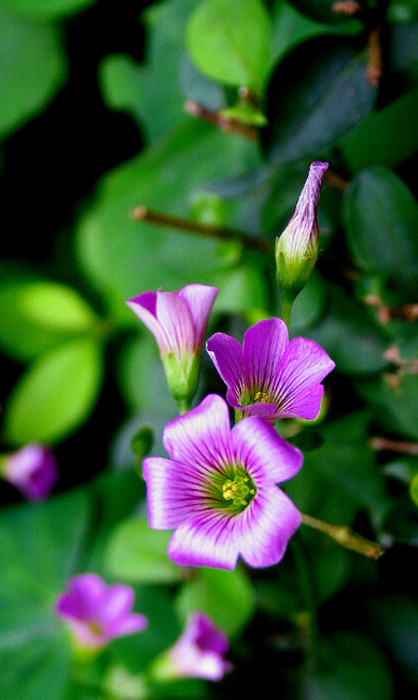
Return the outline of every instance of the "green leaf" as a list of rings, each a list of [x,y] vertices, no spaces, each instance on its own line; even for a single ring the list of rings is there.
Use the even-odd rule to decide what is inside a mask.
[[[414,120],[418,111],[418,90],[416,89],[401,96],[382,109],[373,112],[353,131],[342,139],[339,145],[344,162],[355,172],[371,166],[384,166],[388,168],[393,168],[412,156],[418,150],[418,135]]]
[[[147,289],[154,289],[163,284],[165,290],[178,289],[194,280],[213,285],[213,274],[225,265],[216,255],[217,241],[143,222],[133,222],[128,215],[134,207],[143,204],[151,209],[181,216],[187,216],[189,199],[195,190],[206,190],[215,179],[240,173],[253,167],[259,162],[256,145],[240,138],[216,131],[213,127],[189,119],[157,145],[106,176],[100,187],[94,207],[82,221],[78,233],[78,254],[82,267],[93,280],[113,301],[115,314],[135,327],[135,317],[125,304],[125,300]]]
[[[109,541],[105,556],[106,568],[113,577],[136,583],[170,583],[184,579],[185,569],[178,566],[170,560],[167,554],[167,549],[171,534],[165,531],[154,530],[149,527],[146,518],[130,518],[117,527]]]
[[[229,571],[207,568],[197,569],[195,579],[184,584],[180,590],[176,602],[176,606],[182,619],[185,620],[190,613],[196,610],[200,610],[208,614],[216,624],[229,635],[237,634],[250,619],[255,609],[256,603],[253,589],[243,569],[238,566],[235,570]]]
[[[403,595],[388,595],[377,597],[371,601],[368,606],[374,633],[379,638],[402,671],[407,682],[416,685],[418,681],[418,671],[416,662],[418,645],[418,604],[415,597]]]
[[[411,498],[415,504],[416,505],[418,506],[418,473],[416,473],[410,484],[409,490]]]
[[[2,4],[23,15],[31,16],[42,19],[51,17],[52,18],[59,17],[77,12],[97,2],[97,0],[1,0]]]
[[[31,441],[51,443],[62,439],[78,426],[87,416],[96,400],[100,385],[102,372],[101,344],[91,338],[71,341],[56,348],[36,360],[22,376],[13,390],[8,402],[4,418],[3,438],[14,444],[24,444]]]
[[[393,22],[415,22],[418,18],[418,0],[390,0],[387,10],[388,21]]]
[[[374,644],[365,636],[349,632],[338,632],[330,635],[324,648],[322,663],[312,675],[305,680],[304,685],[305,696],[312,700],[358,700],[369,700],[374,697],[383,700],[390,700],[393,696],[393,681],[387,667],[387,663],[385,658]]]
[[[268,88],[266,116],[270,125],[261,131],[265,150],[273,161],[282,163],[314,155],[337,141],[366,117],[372,108],[376,98],[376,89],[369,85],[366,78],[366,58],[363,53],[359,54],[355,46],[346,39],[331,37],[315,37],[292,50],[281,60],[271,76]]]
[[[269,67],[271,26],[269,18],[260,0],[203,0],[193,13],[188,23],[186,39],[188,51],[200,70],[211,78],[230,85],[248,87],[260,95]]]
[[[389,365],[384,356],[388,343],[385,336],[369,314],[358,306],[338,287],[329,287],[330,308],[328,314],[318,326],[306,329],[305,334],[314,340],[324,348],[336,363],[337,371],[346,374],[366,374],[380,371]]]
[[[90,333],[98,321],[93,311],[75,290],[62,284],[53,282],[12,277],[0,285],[0,346],[2,350],[22,360],[30,359],[71,336]]]
[[[353,180],[346,195],[343,213],[348,245],[355,263],[364,271],[381,275],[389,279],[406,294],[406,299],[418,289],[418,239],[416,234],[418,227],[418,206],[411,192],[400,178],[390,171],[378,166],[361,172]]]
[[[152,427],[148,426],[142,426],[135,434],[132,439],[131,444],[132,450],[137,458],[140,462],[150,453],[153,445],[154,440],[153,431]]]
[[[13,700],[20,698],[35,700],[45,697],[52,700],[64,700],[71,675],[71,664],[69,639],[63,625],[54,614],[53,607],[56,596],[64,589],[67,578],[74,573],[77,560],[80,556],[87,525],[87,501],[82,491],[54,498],[41,505],[25,505],[3,511],[0,523],[0,652],[2,660],[2,671],[0,675],[0,695],[3,700]]]
[[[141,15],[147,33],[146,62],[138,64],[128,55],[106,55],[99,66],[99,81],[104,99],[112,109],[127,110],[139,124],[148,142],[154,142],[156,138],[174,128],[185,116],[183,104],[186,97],[199,100],[203,97],[200,92],[202,77],[196,70],[192,73],[189,69],[190,61],[186,61],[183,37],[188,17],[197,0],[168,0],[150,5]],[[220,88],[214,84],[211,91],[220,97]],[[164,85],[163,93],[154,87],[158,85]],[[183,89],[187,81],[187,90]],[[208,106],[217,107],[216,103]]]
[[[409,439],[418,440],[418,426],[416,418],[418,414],[418,376],[408,374],[401,377],[396,385],[392,385],[385,376],[372,380],[359,382],[356,386],[357,391],[374,409],[376,416],[383,426],[392,433],[397,432]]]
[[[319,449],[306,453],[304,457],[304,466],[297,476],[286,485],[286,491],[299,508],[313,516],[338,524],[345,522],[342,502],[367,509],[375,522],[380,522],[390,505],[390,500],[385,491],[384,478],[377,468],[374,454],[368,444],[368,426],[372,416],[364,412],[355,412],[321,426],[321,433],[324,440],[323,446]],[[329,493],[329,489],[336,490],[333,498]],[[330,496],[324,500],[322,495],[326,491]]]
[[[43,109],[64,81],[66,73],[66,66],[61,46],[60,35],[53,25],[32,23],[13,14],[3,7],[4,1],[0,7],[0,121],[0,138],[7,135]],[[13,0],[9,4],[14,8],[15,4]]]
[[[349,20],[343,21],[344,17],[333,14],[333,19],[340,20],[337,24],[327,24],[322,21],[318,21],[318,18],[312,19],[298,11],[291,3],[284,0],[276,0],[272,8],[272,15],[273,37],[272,42],[273,50],[272,52],[275,62],[285,54],[289,49],[311,37],[331,33],[335,35],[336,33],[353,34],[362,30],[362,24],[357,20]]]
[[[268,294],[266,280],[262,278],[257,267],[249,265],[242,265],[234,269],[221,272],[214,277],[214,284],[220,288],[220,292],[216,304],[216,313],[237,313],[250,317],[259,313],[263,314],[268,307]]]

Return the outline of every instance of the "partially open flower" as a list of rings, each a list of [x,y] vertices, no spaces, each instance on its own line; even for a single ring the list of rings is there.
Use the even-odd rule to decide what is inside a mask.
[[[320,382],[334,368],[335,364],[323,349],[313,341],[300,337],[295,338],[289,342],[287,326],[281,319],[273,318],[258,322],[246,331],[242,345],[234,338],[222,333],[216,333],[207,341],[207,350],[218,371],[228,388],[226,398],[236,411],[239,417],[254,415],[262,416],[272,421],[285,417],[300,418],[311,420],[316,418],[319,412],[324,389]]]
[[[315,162],[310,165],[309,174],[296,206],[295,212],[288,225],[279,238],[276,239],[276,259],[278,286],[285,300],[292,301],[306,284],[315,265],[319,251],[319,233],[317,219],[317,210],[320,199],[320,188],[329,163]]]
[[[45,446],[33,443],[30,443],[14,453],[2,455],[0,458],[0,473],[3,478],[20,490],[23,495],[30,500],[36,501],[46,499],[51,491],[58,477],[58,468],[53,453]]]
[[[168,555],[179,565],[206,566],[233,569],[240,554],[249,566],[266,567],[278,563],[284,555],[288,541],[300,524],[302,516],[290,500],[276,485],[294,476],[302,465],[303,457],[300,451],[281,438],[270,423],[259,417],[252,417],[238,423],[231,430],[227,403],[218,395],[209,395],[197,407],[166,425],[163,436],[164,445],[171,458],[148,457],[143,462],[143,473],[146,481],[150,527],[158,529],[175,529],[168,548]]]
[[[129,586],[115,583],[108,586],[102,578],[92,573],[83,573],[71,579],[65,592],[58,597],[55,606],[55,611],[58,616],[64,619],[71,628],[78,644],[82,647],[87,647],[99,649],[108,643],[111,639],[141,631],[147,626],[148,620],[144,615],[131,612],[134,601],[134,590]]]
[[[227,636],[215,626],[211,618],[202,612],[194,612],[189,617],[185,627],[177,642],[165,653],[157,659],[151,670],[151,677],[158,681],[168,681],[181,678],[200,678],[215,681],[221,680],[228,671],[232,670],[232,665],[224,659],[229,647],[229,642]]]
[[[172,292],[145,292],[127,301],[127,303],[154,335],[159,348],[170,390],[177,403],[187,410],[197,389],[201,350],[210,313],[219,289],[205,285],[191,284],[178,291]]]

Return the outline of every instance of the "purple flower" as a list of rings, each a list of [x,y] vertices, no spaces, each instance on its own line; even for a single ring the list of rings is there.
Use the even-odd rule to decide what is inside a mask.
[[[172,292],[145,292],[127,301],[127,303],[154,335],[160,351],[170,390],[177,402],[185,401],[190,402],[196,392],[201,350],[205,332],[211,310],[219,289],[207,285],[191,284],[178,291]]]
[[[319,250],[319,233],[317,221],[317,209],[319,204],[321,185],[329,163],[315,162],[311,164],[308,176],[297,203],[294,214],[288,225],[276,242],[276,258],[278,282],[282,292],[292,297],[296,296],[306,283],[315,265]]]
[[[157,529],[175,529],[168,547],[168,555],[179,565],[206,566],[233,569],[240,554],[249,566],[264,567],[276,564],[282,559],[289,539],[300,525],[301,515],[288,497],[275,484],[288,479],[300,469],[303,459],[302,453],[278,435],[270,423],[259,417],[249,418],[230,428],[228,406],[222,398],[216,395],[209,395],[197,407],[166,425],[163,435],[164,446],[172,459],[150,457],[144,460],[143,471],[146,482],[150,526]]]
[[[272,421],[285,417],[302,418],[310,420],[315,419],[319,413],[324,387],[319,383],[334,368],[335,364],[323,349],[313,341],[300,337],[295,338],[289,342],[287,326],[282,320],[275,318],[258,322],[246,331],[242,347],[236,339],[222,333],[216,333],[207,341],[207,350],[221,376],[228,388],[226,398],[241,417],[260,415]]]
[[[74,577],[70,580],[66,591],[58,597],[55,606],[55,613],[64,619],[72,629],[79,644],[84,647],[99,648],[107,644],[111,639],[141,631],[147,626],[148,622],[144,615],[131,612],[134,601],[134,591],[130,586],[119,584],[112,584],[108,586],[102,578],[92,573],[85,573]]]
[[[211,618],[200,612],[195,612],[189,616],[184,630],[176,643],[169,652],[169,656],[174,672],[178,677],[194,677],[217,681],[222,679],[224,675],[232,669],[232,665],[223,659],[230,646],[226,635],[216,628]]]
[[[36,501],[45,499],[50,493],[58,477],[58,468],[53,453],[46,447],[35,443],[31,443],[15,452],[7,455],[3,455],[0,459],[0,472],[4,479],[19,489],[26,498]]]

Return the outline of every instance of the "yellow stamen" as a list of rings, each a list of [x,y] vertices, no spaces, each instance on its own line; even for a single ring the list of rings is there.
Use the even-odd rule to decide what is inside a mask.
[[[268,403],[270,402],[270,398],[268,394],[266,392],[262,392],[260,391],[256,393],[254,397],[254,401],[258,401],[262,403]]]

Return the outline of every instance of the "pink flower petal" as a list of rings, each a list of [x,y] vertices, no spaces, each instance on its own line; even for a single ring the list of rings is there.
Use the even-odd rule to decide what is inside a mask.
[[[208,566],[224,568],[231,570],[235,567],[238,556],[238,550],[234,535],[235,516],[216,510],[207,509],[206,511],[196,514],[182,523],[175,531],[169,543],[168,554],[173,561],[181,565],[192,566]]]
[[[216,333],[207,340],[207,351],[220,375],[237,399],[240,395],[243,381],[243,354],[241,345],[237,340],[223,333]]]
[[[246,331],[243,343],[243,364],[245,375],[245,384],[249,387],[255,387],[259,390],[269,393],[271,380],[274,375],[289,342],[287,326],[284,321],[275,318],[258,322]],[[272,397],[269,402],[273,402]]]
[[[267,567],[279,563],[283,557],[289,540],[301,524],[301,515],[292,502],[278,487],[274,489],[259,491],[250,505],[239,517],[236,527],[236,535],[240,553],[247,564],[253,567]]]
[[[259,417],[253,416],[240,421],[232,428],[232,437],[235,456],[244,465],[254,480],[264,481],[268,480],[272,483],[279,483],[293,477],[301,468],[303,461],[303,456],[299,449],[291,445],[280,436],[271,424]]]
[[[186,303],[190,312],[194,326],[196,343],[199,347],[202,345],[208,321],[215,300],[220,290],[211,286],[196,284],[192,284],[185,287],[179,291],[179,295]]]
[[[192,317],[188,306],[185,300],[181,298],[178,292],[161,292],[157,294],[157,316],[158,320],[165,332],[167,345],[165,349],[165,353],[170,352],[181,355],[185,353],[192,353],[197,346],[194,327]]]
[[[193,466],[158,457],[151,457],[144,460],[143,473],[147,486],[148,513],[150,526],[156,529],[173,529],[199,509],[203,498],[207,497],[207,489],[202,488],[202,478],[206,475],[206,471],[193,468]]]
[[[295,409],[298,403],[298,397],[301,393],[304,397],[302,404],[306,404],[310,391],[314,390],[324,377],[334,368],[335,364],[323,349],[313,341],[302,338],[295,338],[289,344],[285,352],[277,375],[274,380],[273,391],[279,406],[279,412],[281,416],[288,415],[299,415]],[[319,412],[320,406],[318,402],[319,395],[317,391],[313,391],[312,396],[313,403],[310,411],[311,417],[315,418]]]
[[[216,395],[208,395],[201,403],[179,419],[175,419],[167,424],[164,431],[163,442],[167,451],[174,460],[191,466],[195,469],[205,469],[217,462],[222,458],[226,461],[231,461],[232,455],[230,448],[230,422],[228,409],[224,400]],[[202,450],[202,443],[206,445]]]

